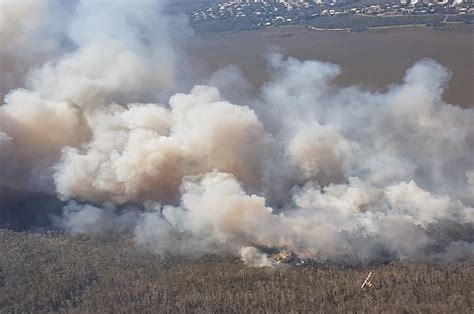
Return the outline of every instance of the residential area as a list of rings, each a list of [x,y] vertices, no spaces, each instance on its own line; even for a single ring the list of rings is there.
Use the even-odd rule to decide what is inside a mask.
[[[317,29],[347,29],[358,31],[373,27],[382,27],[402,25],[424,25],[438,27],[450,23],[458,23],[471,24],[474,20],[474,9],[472,5],[472,0],[422,0],[377,1],[332,0],[237,0],[224,2],[211,6],[193,10],[189,13],[191,21],[196,29],[210,31],[221,30],[247,30],[286,25],[301,25]]]

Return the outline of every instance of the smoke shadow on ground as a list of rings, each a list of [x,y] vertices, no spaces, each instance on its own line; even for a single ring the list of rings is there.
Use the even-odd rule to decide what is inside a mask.
[[[66,204],[53,195],[43,192],[33,192],[15,189],[10,187],[0,186],[0,227],[17,231],[45,229],[53,228],[50,217],[53,215],[61,215],[63,206]]]

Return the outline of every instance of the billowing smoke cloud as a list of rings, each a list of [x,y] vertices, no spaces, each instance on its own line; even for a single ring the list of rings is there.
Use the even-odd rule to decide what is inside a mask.
[[[0,55],[2,74],[0,81],[0,96],[4,87],[24,87],[28,89],[12,89],[6,97],[0,113],[1,160],[4,161],[5,181],[18,186],[29,185],[29,188],[52,189],[52,176],[51,165],[57,162],[64,147],[76,147],[91,140],[90,120],[96,116],[96,111],[100,111],[112,104],[166,98],[177,85],[179,68],[186,66],[186,62],[179,50],[175,49],[191,32],[183,31],[176,33],[167,32],[169,28],[186,30],[185,21],[177,17],[172,19],[162,14],[164,1],[143,0],[131,2],[127,1],[89,1],[65,2],[66,6],[61,6],[59,1],[5,1],[0,6]],[[24,81],[24,85],[11,85]],[[58,51],[60,44],[65,47]]]
[[[0,78],[0,96],[2,99],[10,89],[24,85],[24,76],[32,66],[40,65],[49,59],[54,59],[63,44],[65,39],[59,31],[63,26],[63,20],[58,18],[60,14],[65,14],[57,4],[43,0],[26,0],[24,1],[4,1],[0,2],[0,71],[2,74]]]
[[[139,244],[159,254],[196,254],[222,252],[241,255],[244,262],[254,266],[272,265],[263,248],[284,248],[320,261],[360,262],[405,259],[420,261],[473,260],[474,238],[474,111],[445,103],[441,96],[451,74],[434,60],[422,60],[409,69],[402,84],[390,86],[385,93],[368,92],[356,86],[341,88],[333,82],[342,70],[336,65],[314,61],[300,61],[275,54],[268,59],[272,79],[256,94],[236,67],[224,68],[189,89],[192,73],[181,45],[190,32],[183,19],[163,15],[164,1],[131,1],[80,1],[69,7],[58,8],[44,2],[41,10],[8,2],[0,6],[0,26],[5,23],[0,39],[9,43],[7,62],[21,67],[2,67],[7,79],[1,79],[1,88],[24,87],[9,91],[0,110],[0,161],[2,184],[24,189],[38,189],[53,192],[69,203],[54,223],[74,233],[132,232]],[[17,44],[16,39],[34,37],[39,28],[28,24],[56,25],[47,17],[61,14],[69,17],[61,32],[46,32],[57,45],[46,54],[24,58],[14,52],[28,42]],[[23,15],[29,23],[7,22]]]

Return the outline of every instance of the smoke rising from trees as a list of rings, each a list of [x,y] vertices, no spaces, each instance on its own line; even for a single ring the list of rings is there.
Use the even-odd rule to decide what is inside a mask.
[[[2,184],[25,190],[39,190],[54,194],[67,203],[62,216],[54,219],[57,225],[75,233],[132,232],[139,244],[159,254],[240,253],[252,266],[271,263],[258,247],[284,248],[322,260],[371,261],[398,259],[447,261],[473,259],[474,187],[474,111],[445,103],[441,96],[450,78],[449,71],[433,60],[421,60],[406,72],[403,83],[391,85],[384,93],[369,92],[357,86],[339,87],[333,82],[343,69],[336,65],[317,61],[301,61],[276,54],[268,56],[268,68],[272,78],[256,93],[250,93],[251,87],[236,67],[225,68],[209,76],[197,76],[182,48],[191,31],[183,18],[162,13],[167,1],[83,1],[67,6],[51,1],[11,1],[0,3],[0,93],[4,98],[0,111],[0,163]]]

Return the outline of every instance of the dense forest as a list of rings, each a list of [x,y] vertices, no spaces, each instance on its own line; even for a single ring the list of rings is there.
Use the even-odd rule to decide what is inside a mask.
[[[137,248],[131,239],[123,236],[77,237],[52,233],[44,234],[22,233],[0,230],[0,313],[40,313],[53,312],[90,313],[110,312],[117,313],[146,312],[169,313],[201,312],[210,313],[235,312],[269,313],[284,312],[304,313],[315,312],[357,312],[378,313],[382,312],[473,313],[474,266],[470,264],[430,265],[399,262],[383,265],[348,267],[332,265],[305,266],[296,267],[285,265],[257,268],[245,266],[238,258],[229,256],[171,257],[158,257]],[[365,289],[360,287],[369,271],[373,272],[372,287]]]

